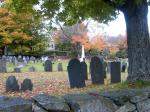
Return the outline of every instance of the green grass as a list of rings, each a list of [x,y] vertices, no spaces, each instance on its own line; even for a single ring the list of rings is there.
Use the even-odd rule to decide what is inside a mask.
[[[44,65],[43,67],[44,63],[39,63],[41,62],[37,63],[33,64],[35,63],[29,63],[25,66],[22,68],[21,69],[22,72],[28,72],[30,67],[33,67],[31,66],[35,67],[36,71],[39,72],[44,72]],[[60,60],[53,62],[53,64],[52,68],[55,73],[57,70],[58,63],[62,63],[63,67],[63,70],[66,71],[67,71],[67,68],[69,60]],[[13,72],[15,67],[17,67],[15,65],[11,64],[7,64],[7,72]],[[87,61],[88,71],[89,69],[89,61]]]
[[[143,88],[150,87],[150,81],[140,81],[132,82],[124,81],[124,82],[113,84],[109,84],[108,88],[107,86],[102,86],[104,87],[100,88],[100,91],[106,91],[104,90],[115,91],[122,90],[135,89],[139,89]]]
[[[44,70],[44,65],[43,67],[44,63],[39,63],[41,62],[37,63],[33,64],[35,63],[29,63],[25,66],[22,68],[21,69],[22,72],[28,72],[30,67],[33,67],[31,66],[35,67],[36,71],[39,72],[43,72]],[[63,60],[59,61],[53,62],[53,70],[54,72],[58,70],[57,69],[58,63],[62,63],[63,67],[63,70],[66,71],[67,70],[68,60]],[[15,67],[17,67],[15,65],[11,64],[7,64],[7,72],[13,72]]]

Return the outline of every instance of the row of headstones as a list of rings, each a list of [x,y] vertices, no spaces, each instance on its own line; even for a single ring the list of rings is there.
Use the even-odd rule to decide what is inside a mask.
[[[15,76],[9,76],[6,81],[6,92],[11,92],[20,91],[18,90],[24,91],[28,90],[32,91],[33,87],[33,84],[31,80],[26,78],[26,80],[25,78],[21,84],[21,86],[20,88],[17,80]]]
[[[52,68],[53,64],[50,60],[46,60],[44,66],[44,70],[47,72],[52,72]],[[125,72],[127,67],[127,64],[125,63],[124,62],[121,66],[121,72]],[[62,63],[58,63],[58,68],[57,66],[58,71],[63,71],[63,68]],[[106,68],[107,67],[107,70],[109,65],[108,66],[106,62],[104,62],[104,64],[103,62],[104,68],[105,70]],[[104,71],[105,72],[107,71],[104,70]]]
[[[85,79],[86,81],[88,77],[87,72],[87,64],[85,62],[81,62],[77,59],[71,59],[69,62],[68,67],[67,67],[69,79],[70,85],[71,88],[78,87],[76,88],[84,87],[85,85]],[[92,84],[104,84],[104,78],[106,78],[106,74],[105,67],[106,67],[104,63],[104,62],[101,61],[100,58],[95,56],[95,57],[92,58],[90,64],[90,72],[91,76]],[[121,69],[120,64],[122,63],[118,62],[111,62],[110,64],[111,82],[112,83],[117,83],[121,81]]]
[[[46,60],[44,64],[44,70],[47,72],[52,72],[52,68],[53,64],[51,60]],[[62,63],[58,63],[58,68],[57,66],[58,71],[63,71],[63,68]]]
[[[52,62],[49,60],[47,60],[44,65],[44,70],[47,72],[52,72]],[[63,71],[63,68],[62,63],[58,63],[58,68],[57,66],[58,71]],[[21,67],[15,67],[14,70],[14,72],[19,73],[21,72]],[[36,71],[35,66],[34,68],[33,66],[29,68],[29,72],[35,72]]]

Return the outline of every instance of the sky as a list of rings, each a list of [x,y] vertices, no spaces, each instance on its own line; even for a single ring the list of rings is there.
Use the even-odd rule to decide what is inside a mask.
[[[105,33],[111,36],[118,36],[120,34],[124,35],[126,32],[126,27],[123,13],[121,11],[120,14],[119,14],[117,19],[108,23],[108,25],[103,25],[94,21],[91,21],[88,28],[89,28],[89,34],[91,37],[95,35],[95,34],[99,34],[103,33],[101,34]],[[150,29],[150,8],[149,6],[148,21],[149,31]],[[102,27],[104,28],[101,28]]]

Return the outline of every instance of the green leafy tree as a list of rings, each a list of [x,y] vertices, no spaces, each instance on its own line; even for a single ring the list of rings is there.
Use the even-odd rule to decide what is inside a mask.
[[[128,52],[129,64],[128,81],[145,80],[150,80],[150,50],[149,52],[150,44],[149,37],[147,20],[148,6],[148,0],[44,0],[43,4],[43,8],[45,12],[45,13],[49,18],[54,17],[58,20],[60,21],[64,21],[66,25],[67,24],[72,24],[91,18],[100,22],[107,22],[111,20],[115,19],[119,11],[123,12],[125,19],[127,31],[127,38]]]

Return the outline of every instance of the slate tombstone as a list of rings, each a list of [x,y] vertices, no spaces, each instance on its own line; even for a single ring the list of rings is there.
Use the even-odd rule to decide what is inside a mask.
[[[58,71],[63,71],[63,68],[62,63],[58,63]]]
[[[79,88],[86,86],[85,85],[85,80],[83,79],[85,79],[83,74],[82,73],[81,68],[81,64],[79,60],[75,58],[70,60],[67,68],[68,72],[69,80],[71,89],[72,88],[76,88],[74,87]]]
[[[21,91],[25,91],[28,90],[32,91],[33,87],[33,84],[31,80],[29,79],[25,79],[24,79],[22,84],[21,82]]]
[[[81,70],[85,80],[89,80],[88,79],[87,66],[87,65],[85,61],[82,61],[81,64]]]
[[[116,61],[112,62],[111,63],[111,83],[116,83],[121,82],[121,63],[119,62],[114,62]]]
[[[100,61],[100,58],[96,56],[94,57],[92,57],[90,64],[90,68],[92,83],[95,84],[104,84],[104,78],[103,65],[102,61]]]
[[[18,81],[17,81],[15,76],[9,76],[6,81],[6,92],[12,91],[10,92],[19,91],[19,88]]]
[[[47,72],[52,72],[52,64],[51,60],[47,59],[49,60],[46,60],[44,66],[44,70]]]

